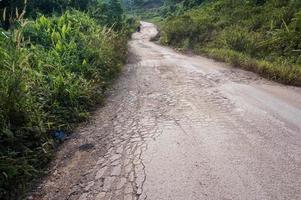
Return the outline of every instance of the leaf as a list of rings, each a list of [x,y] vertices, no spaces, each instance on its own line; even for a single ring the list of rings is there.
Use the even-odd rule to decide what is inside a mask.
[[[14,133],[9,129],[4,129],[3,132],[8,138],[14,138]]]

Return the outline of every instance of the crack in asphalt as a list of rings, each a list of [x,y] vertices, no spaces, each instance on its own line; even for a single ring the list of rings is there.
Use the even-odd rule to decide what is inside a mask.
[[[203,57],[183,55],[168,48],[162,47],[148,40],[157,34],[155,26],[149,23],[142,22],[141,33],[135,33],[129,43],[129,59],[121,75],[111,88],[104,106],[93,113],[91,120],[79,127],[71,137],[59,149],[50,167],[49,173],[28,198],[36,200],[169,200],[230,199],[301,199],[301,135],[301,88],[293,88],[270,82],[252,73],[233,68]]]

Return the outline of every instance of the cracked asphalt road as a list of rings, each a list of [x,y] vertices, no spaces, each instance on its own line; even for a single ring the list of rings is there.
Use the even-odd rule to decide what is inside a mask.
[[[169,48],[160,46],[148,40],[158,33],[153,24],[142,22],[142,33],[135,33],[129,44],[130,50],[129,62],[109,93],[105,106],[97,110],[89,123],[82,126],[61,147],[51,166],[51,173],[43,181],[35,192],[30,198],[46,200],[135,200],[142,199],[155,200],[246,199],[290,199],[301,199],[301,88],[285,86],[265,80],[254,74],[203,57],[183,55]]]

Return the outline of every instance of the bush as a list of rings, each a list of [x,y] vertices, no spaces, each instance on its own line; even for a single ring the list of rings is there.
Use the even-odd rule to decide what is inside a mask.
[[[187,37],[188,41],[194,33],[194,28],[192,19],[188,16],[182,16],[180,17],[172,18],[170,19],[168,24],[165,24],[164,29],[164,41],[168,43],[167,44],[175,46],[181,46],[181,45]]]
[[[52,155],[54,142],[51,135],[54,131],[63,131],[67,133],[72,130],[74,124],[86,118],[91,107],[101,101],[104,92],[110,82],[120,70],[126,55],[126,35],[114,31],[100,26],[86,14],[76,11],[69,11],[60,17],[52,17],[48,18],[41,16],[33,22],[29,21],[23,23],[11,33],[0,34],[0,114],[0,199],[16,199],[27,188],[29,181],[41,174]]]
[[[161,43],[174,46],[178,48],[189,48],[199,52],[208,52],[208,48],[214,50],[219,49],[224,52],[233,52],[219,54],[219,58],[225,56],[224,60],[229,61],[233,64],[242,67],[246,66],[245,62],[249,62],[247,69],[257,71],[257,68],[261,68],[260,73],[267,77],[287,83],[299,85],[301,76],[301,15],[300,13],[301,5],[300,1],[293,0],[283,1],[279,0],[269,1],[256,0],[252,1],[238,0],[240,1],[226,0],[220,0],[216,1],[208,1],[200,6],[187,11],[180,15],[167,18],[161,27]],[[247,59],[242,63],[240,59],[236,62],[239,54],[252,59]],[[231,56],[234,51],[237,56]],[[270,63],[262,65],[262,62]],[[215,55],[215,53],[210,53],[209,55]],[[259,62],[252,62],[256,60]]]
[[[51,16],[54,14],[60,15],[68,9],[74,9],[82,11],[87,11],[88,9],[97,7],[100,1],[96,0],[4,0],[0,2],[0,16],[1,14],[0,23],[0,27],[7,29],[11,27],[16,21],[25,16],[27,18],[35,19],[42,14],[46,16]],[[110,1],[116,1],[112,0]]]
[[[256,32],[247,30],[243,28],[236,26],[230,26],[219,33],[214,41],[214,46],[222,48],[230,49],[236,51],[245,53],[249,55],[254,55],[258,54],[259,49],[257,46],[261,39],[260,35]]]
[[[110,0],[108,1],[97,1],[96,5],[95,6],[90,8],[90,15],[95,19],[96,19],[99,24],[111,27],[115,30],[121,30],[123,26],[124,15],[123,10],[123,9],[119,0]]]

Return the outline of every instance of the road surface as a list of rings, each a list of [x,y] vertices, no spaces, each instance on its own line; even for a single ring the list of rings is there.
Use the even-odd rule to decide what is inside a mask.
[[[51,166],[51,171],[29,199],[56,200],[134,200],[138,199],[157,200],[228,200],[232,199],[285,200],[301,199],[301,88],[286,86],[265,80],[254,74],[200,56],[184,55],[169,48],[160,46],[148,40],[158,33],[154,25],[143,22],[141,33],[135,33],[129,44],[130,51],[129,60],[122,73],[110,91],[105,105],[94,113],[90,122],[79,127],[69,140],[61,146]]]

